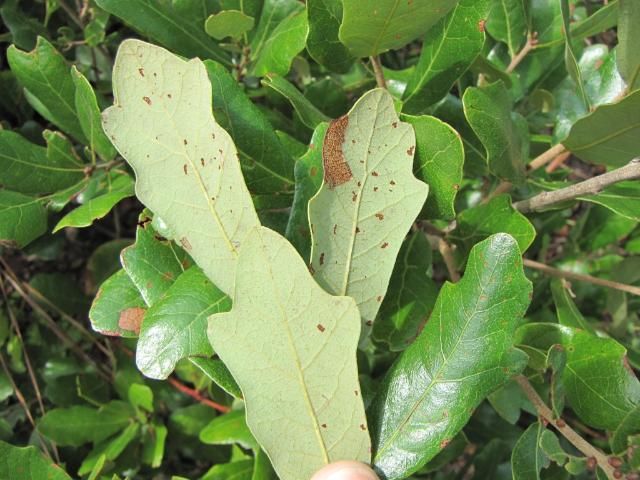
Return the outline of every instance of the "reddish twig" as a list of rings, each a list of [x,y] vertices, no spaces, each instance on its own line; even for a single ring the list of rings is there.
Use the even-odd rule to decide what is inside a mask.
[[[189,396],[200,403],[208,406],[218,411],[223,413],[227,413],[231,411],[230,407],[225,406],[215,402],[201,394],[200,392],[194,389],[187,386],[175,378],[169,377],[167,380],[174,388],[183,393]]]

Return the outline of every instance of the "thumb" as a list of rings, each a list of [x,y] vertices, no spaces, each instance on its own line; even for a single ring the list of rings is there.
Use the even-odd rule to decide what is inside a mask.
[[[379,478],[370,467],[361,462],[353,461],[341,461],[325,466],[315,474],[310,480],[379,480]]]

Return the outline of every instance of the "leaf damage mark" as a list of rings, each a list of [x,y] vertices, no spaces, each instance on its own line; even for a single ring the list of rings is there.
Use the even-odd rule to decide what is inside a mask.
[[[150,97],[146,96],[143,96],[142,98],[149,106],[152,105],[152,101],[151,101]]]
[[[139,334],[140,330],[146,310],[146,309],[139,307],[132,307],[121,311],[119,316],[118,325],[121,329],[134,332],[135,334]]]
[[[325,331],[327,329],[321,324],[317,324],[317,328],[321,333]]]
[[[180,240],[180,243],[186,251],[191,251],[192,247],[189,241],[186,237],[182,237]]]
[[[343,144],[345,140],[345,132],[349,122],[348,116],[344,115],[330,123],[325,136],[322,153],[324,173],[324,182],[332,189],[339,185],[343,184],[350,180],[353,176],[350,168],[345,159],[343,151]]]

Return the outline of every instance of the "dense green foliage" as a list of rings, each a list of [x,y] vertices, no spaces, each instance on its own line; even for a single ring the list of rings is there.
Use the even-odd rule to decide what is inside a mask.
[[[640,9],[638,0],[0,0],[2,54],[0,69],[0,479],[166,479],[305,480],[326,463],[347,459],[369,463],[382,479],[639,479],[640,463],[640,91]]]

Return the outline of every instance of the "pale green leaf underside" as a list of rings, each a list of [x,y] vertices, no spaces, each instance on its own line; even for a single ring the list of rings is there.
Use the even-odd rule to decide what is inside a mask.
[[[103,126],[118,150],[136,171],[136,194],[143,203],[169,225],[175,240],[185,248],[216,286],[228,294],[233,289],[237,249],[249,230],[259,224],[251,199],[242,177],[236,149],[231,138],[214,120],[211,109],[211,87],[205,68],[199,59],[185,61],[163,49],[137,40],[126,40],[120,45],[114,68],[114,105],[103,113]]]
[[[366,93],[347,114],[348,122],[341,147],[344,159],[353,175],[349,180],[332,188],[325,180],[320,190],[309,202],[309,216],[312,234],[311,262],[315,280],[331,294],[351,296],[357,301],[364,324],[363,336],[368,332],[384,298],[395,261],[403,240],[426,200],[429,186],[415,178],[412,172],[415,146],[415,134],[410,124],[400,122],[394,108],[392,97],[385,90],[377,89]]]
[[[370,443],[357,374],[356,351],[360,330],[358,310],[352,298],[330,296],[313,281],[304,262],[289,242],[278,234],[262,227],[253,231],[245,241],[239,257],[233,308],[231,312],[211,316],[209,323],[209,337],[214,349],[225,363],[242,389],[246,403],[247,423],[255,437],[269,456],[281,480],[297,480],[310,478],[317,469],[330,462],[346,459],[368,462]]]

